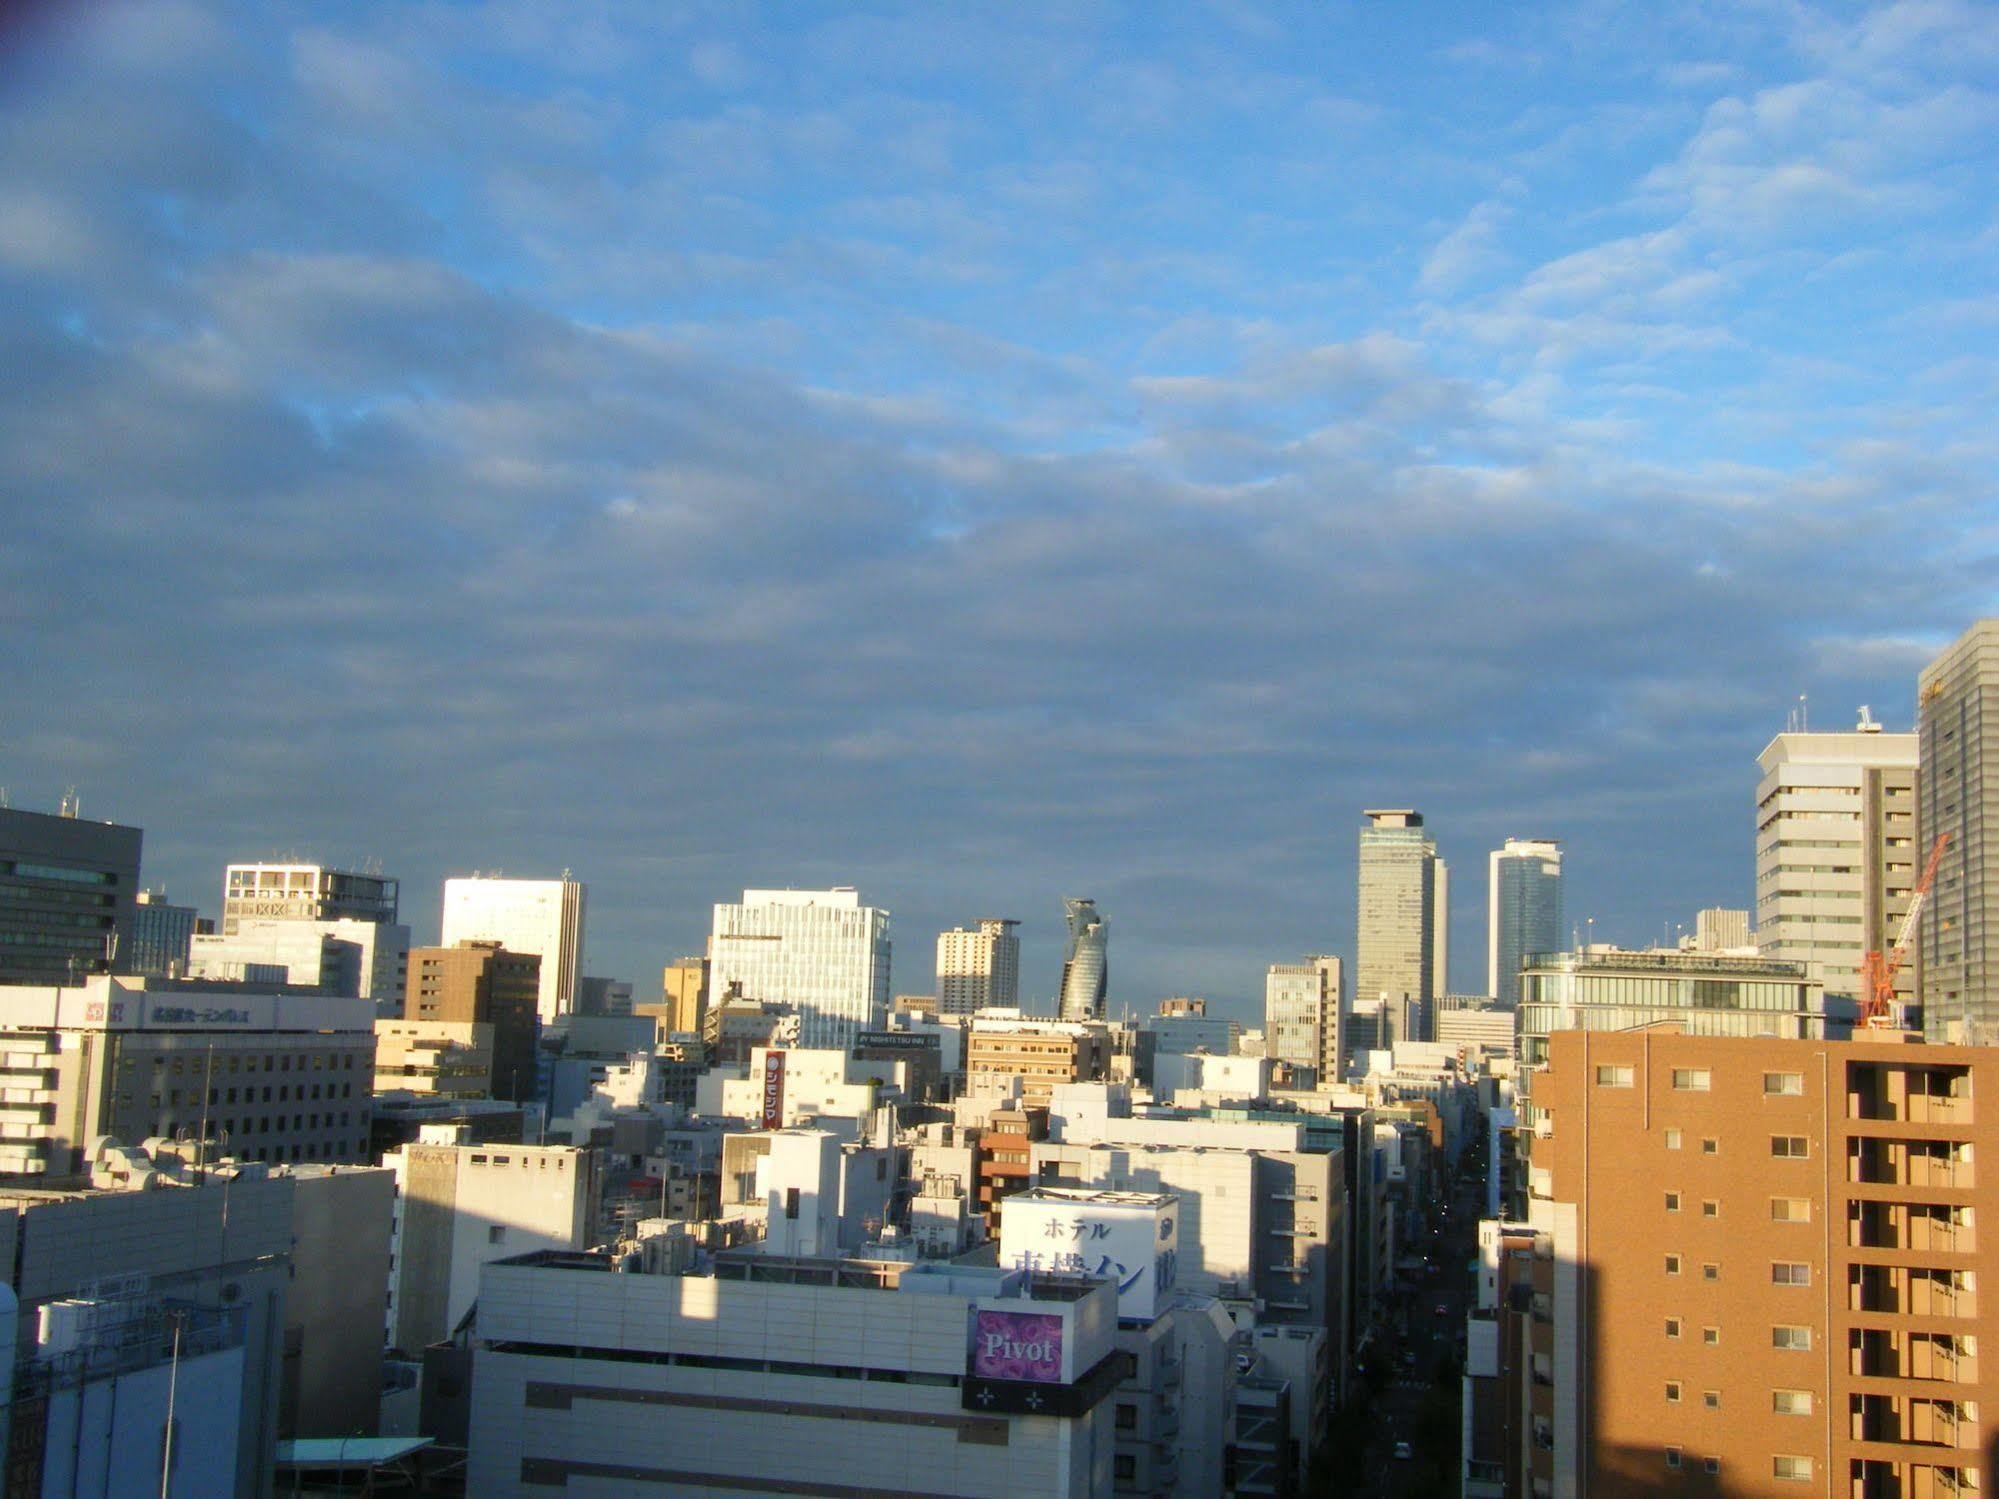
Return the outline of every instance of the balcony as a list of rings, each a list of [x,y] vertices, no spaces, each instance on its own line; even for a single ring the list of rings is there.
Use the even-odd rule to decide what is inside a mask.
[[[1977,1298],[1970,1275],[1964,1272],[1873,1264],[1849,1266],[1848,1306],[1851,1311],[1918,1317],[1976,1318]]]
[[[1967,1449],[1980,1445],[1976,1403],[1948,1399],[1862,1394],[1849,1397],[1849,1435],[1856,1441]]]
[[[1929,1333],[1908,1333],[1878,1329],[1854,1329],[1849,1334],[1849,1372],[1858,1377],[1971,1384],[1979,1382],[1979,1367],[1975,1337]]]
[[[1972,1253],[1976,1247],[1972,1210],[1968,1207],[1861,1200],[1848,1203],[1848,1241],[1849,1247],[1936,1253]]]
[[[1847,1063],[1848,1111],[1853,1118],[1866,1120],[1918,1124],[1968,1124],[1972,1121],[1970,1068],[1963,1066],[1913,1066],[1894,1063]]]
[[[1847,1175],[1850,1183],[1950,1190],[1970,1190],[1976,1185],[1972,1148],[1967,1141],[1899,1140],[1884,1135],[1854,1138],[1848,1154]]]

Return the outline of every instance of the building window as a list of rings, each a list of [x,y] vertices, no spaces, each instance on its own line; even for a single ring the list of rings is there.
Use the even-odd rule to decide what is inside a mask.
[[[1807,1416],[1813,1412],[1813,1398],[1810,1391],[1796,1389],[1774,1389],[1772,1393],[1772,1409],[1775,1414]]]
[[[1136,1406],[1120,1402],[1116,1407],[1115,1424],[1118,1430],[1132,1430],[1136,1428],[1137,1422]]]
[[[1596,1082],[1600,1087],[1631,1088],[1634,1084],[1634,1071],[1632,1067],[1624,1065],[1601,1065],[1596,1068]]]
[[[1763,1082],[1763,1089],[1766,1095],[1800,1096],[1804,1091],[1804,1081],[1802,1073],[1776,1072],[1764,1073]]]
[[[1665,1449],[1665,1466],[1670,1469],[1679,1469],[1682,1465],[1682,1449],[1675,1446],[1670,1446]]]
[[[1808,1456],[1786,1455],[1775,1455],[1773,1459],[1773,1477],[1779,1480],[1807,1482],[1812,1478],[1812,1461]]]
[[[1679,1381],[1668,1381],[1665,1385],[1665,1397],[1668,1403],[1677,1403],[1681,1401],[1682,1388]]]
[[[1702,1154],[1711,1156],[1717,1155],[1719,1150],[1719,1142],[1717,1137],[1704,1137],[1702,1141]]]
[[[1677,1254],[1666,1254],[1665,1259],[1665,1273],[1669,1275],[1678,1275],[1681,1270],[1681,1257]]]
[[[1682,1131],[1677,1128],[1669,1128],[1664,1131],[1664,1142],[1667,1149],[1677,1150],[1682,1148]]]
[[[1710,1475],[1716,1475],[1720,1472],[1721,1466],[1720,1458],[1710,1455],[1703,1460],[1704,1471]]]
[[[1793,1136],[1772,1136],[1771,1141],[1771,1155],[1778,1158],[1803,1159],[1809,1157],[1809,1143],[1807,1137]]]
[[[1773,1284],[1792,1286],[1808,1286],[1811,1281],[1810,1265],[1804,1262],[1773,1262],[1771,1269],[1771,1280]]]
[[[1703,1392],[1703,1405],[1709,1410],[1719,1409],[1721,1402],[1720,1391],[1710,1389]]]
[[[1771,1220],[1778,1222],[1804,1223],[1810,1221],[1810,1200],[1801,1198],[1772,1198],[1771,1203]]]
[[[1711,1075],[1709,1069],[1685,1068],[1674,1068],[1672,1072],[1672,1088],[1678,1091],[1709,1091],[1711,1083]]]
[[[504,1243],[506,1238],[506,1228],[502,1225],[490,1225],[488,1231],[488,1245],[499,1245]]]
[[[1796,1325],[1777,1325],[1772,1328],[1772,1348],[1797,1351],[1808,1351],[1811,1346],[1811,1330],[1808,1326]]]
[[[1702,1341],[1705,1346],[1717,1346],[1720,1341],[1720,1329],[1715,1326],[1704,1326],[1702,1330]]]
[[[1702,1265],[1702,1277],[1704,1281],[1711,1282],[1719,1281],[1719,1264],[1709,1262]]]
[[[1121,1454],[1114,1457],[1114,1476],[1117,1480],[1128,1481],[1135,1479],[1136,1459],[1128,1454]]]
[[[1719,1201],[1714,1199],[1707,1199],[1702,1201],[1702,1214],[1704,1218],[1714,1219],[1719,1217]]]

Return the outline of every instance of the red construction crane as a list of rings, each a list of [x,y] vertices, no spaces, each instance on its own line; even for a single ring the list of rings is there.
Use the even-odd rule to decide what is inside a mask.
[[[1932,846],[1922,876],[1913,889],[1909,906],[1893,946],[1886,953],[1876,950],[1866,952],[1861,967],[1865,997],[1863,1009],[1864,1023],[1870,1026],[1883,1027],[1896,1025],[1895,980],[1906,958],[1917,929],[1919,918],[1935,879],[1941,858],[1950,836],[1946,831],[1938,835]]]

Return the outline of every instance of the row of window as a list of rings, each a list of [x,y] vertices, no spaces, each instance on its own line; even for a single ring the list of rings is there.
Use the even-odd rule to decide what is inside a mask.
[[[1790,1351],[1808,1351],[1812,1345],[1812,1331],[1809,1326],[1780,1324],[1771,1328],[1771,1348]],[[1670,1340],[1680,1340],[1683,1335],[1682,1318],[1670,1317],[1664,1320],[1664,1336]],[[1718,1346],[1721,1340],[1721,1332],[1718,1326],[1707,1325],[1701,1328],[1702,1341],[1705,1346]]]
[[[293,1055],[263,1055],[261,1070],[258,1056],[229,1055],[225,1059],[197,1055],[156,1055],[151,1059],[155,1070],[167,1069],[174,1075],[190,1072],[210,1074],[224,1072],[288,1072],[293,1070]],[[297,1071],[354,1070],[356,1052],[332,1053],[316,1051],[298,1057]],[[121,1065],[129,1071],[135,1064],[134,1057],[126,1056]]]
[[[1777,1261],[1771,1263],[1771,1283],[1776,1285],[1809,1286],[1811,1278],[1810,1263]],[[1668,1252],[1664,1257],[1665,1274],[1676,1277],[1682,1273],[1682,1255]],[[1703,1280],[1711,1282],[1719,1281],[1720,1267],[1716,1262],[1704,1262],[1701,1267]]]
[[[1771,1408],[1773,1413],[1783,1415],[1809,1416],[1813,1409],[1813,1395],[1809,1390],[1780,1388],[1771,1390]],[[1665,1384],[1665,1398],[1668,1403],[1677,1404],[1682,1402],[1683,1390],[1682,1381],[1669,1379]],[[1709,1409],[1719,1409],[1721,1405],[1720,1391],[1710,1389],[1703,1391],[1703,1405]]]
[[[1770,1072],[1763,1075],[1763,1091],[1766,1096],[1803,1096],[1804,1080],[1802,1073]],[[1710,1069],[1701,1068],[1673,1068],[1671,1076],[1671,1087],[1677,1091],[1707,1092],[1711,1090],[1712,1078]],[[1623,1064],[1597,1065],[1595,1076],[1597,1085],[1603,1087],[1630,1088],[1635,1086],[1635,1067]]]
[[[1772,1477],[1785,1481],[1809,1482],[1813,1474],[1813,1461],[1808,1455],[1773,1455]],[[1668,1445],[1665,1449],[1665,1465],[1670,1469],[1680,1470],[1684,1465],[1683,1448]],[[1709,1456],[1702,1460],[1705,1473],[1716,1476],[1722,1470],[1719,1457]]]

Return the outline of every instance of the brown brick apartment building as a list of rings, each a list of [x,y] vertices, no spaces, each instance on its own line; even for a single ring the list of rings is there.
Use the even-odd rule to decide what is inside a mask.
[[[1850,1041],[1697,1037],[1666,1028],[1612,1033],[1557,1032],[1535,1096],[1548,1107],[1549,1193],[1533,1205],[1537,1245],[1524,1366],[1515,1380],[1525,1462],[1508,1490],[1525,1494],[1831,1494],[1866,1499],[1928,1499],[1991,1491],[1999,1400],[1999,1049],[1917,1044],[1894,1033]]]

